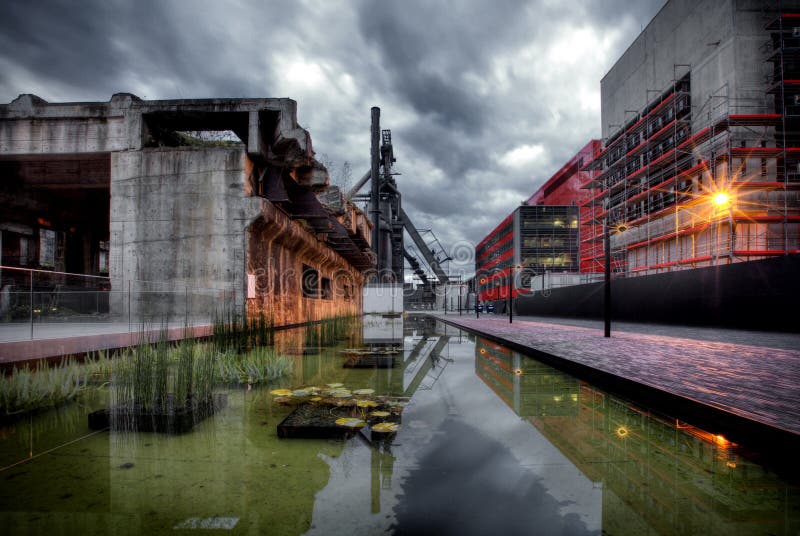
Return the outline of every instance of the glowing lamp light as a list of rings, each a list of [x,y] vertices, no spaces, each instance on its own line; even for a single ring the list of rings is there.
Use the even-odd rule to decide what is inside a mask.
[[[523,374],[523,373],[522,369],[515,369],[514,372],[514,374],[519,376]]]
[[[484,355],[486,354],[486,350],[483,348],[481,348],[480,351],[481,354]]]
[[[719,207],[723,207],[728,205],[730,201],[730,196],[724,192],[720,192],[714,195],[713,200],[714,205]]]
[[[623,438],[627,436],[628,435],[628,431],[625,427],[621,426],[616,430],[616,435],[621,438]]]

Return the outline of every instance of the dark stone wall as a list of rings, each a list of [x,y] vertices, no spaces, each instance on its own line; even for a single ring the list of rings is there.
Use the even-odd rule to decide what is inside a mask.
[[[799,332],[800,323],[795,314],[800,296],[800,255],[792,255],[783,257],[616,280],[612,281],[612,319],[617,320],[692,325],[702,325]],[[583,285],[556,289],[516,299],[516,313],[522,315],[547,315],[569,317],[601,318],[603,311],[603,283]]]

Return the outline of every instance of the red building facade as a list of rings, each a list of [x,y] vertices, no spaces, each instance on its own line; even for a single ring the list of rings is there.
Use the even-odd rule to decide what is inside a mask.
[[[599,173],[581,170],[590,162],[596,158],[602,149],[600,140],[591,140],[535,192],[525,203],[506,218],[476,246],[476,286],[479,301],[507,300],[509,291],[508,279],[513,265],[515,281],[511,292],[514,297],[520,292],[526,292],[530,285],[531,277],[550,271],[557,272],[573,272],[584,271],[583,257],[588,256],[581,241],[582,233],[595,231],[600,232],[591,225],[582,225],[585,218],[591,218],[592,207],[578,209],[582,203],[590,199],[591,191],[581,187]],[[595,269],[585,271],[601,271],[602,265],[587,263],[586,267]]]

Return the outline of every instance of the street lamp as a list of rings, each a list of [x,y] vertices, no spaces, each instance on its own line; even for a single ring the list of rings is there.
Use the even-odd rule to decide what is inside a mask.
[[[605,220],[604,229],[604,251],[605,263],[604,286],[604,310],[603,314],[604,322],[604,337],[609,338],[611,335],[611,257],[610,234],[610,219],[607,213]],[[623,232],[627,230],[627,225],[621,224],[616,227],[617,232]]]
[[[523,267],[520,265],[511,265],[509,269],[508,288],[508,303],[509,319],[509,323],[513,323],[513,308],[512,295],[513,287],[514,269],[517,268],[521,269]]]
[[[714,195],[713,200],[713,204],[720,208],[727,207],[730,201],[730,197],[728,193],[724,192],[719,192]]]
[[[474,304],[476,314],[476,318],[479,318],[479,298],[478,300],[479,295],[478,288],[480,287],[476,287],[475,290],[475,306]],[[479,281],[479,285],[484,285],[487,281],[486,277],[482,277]]]

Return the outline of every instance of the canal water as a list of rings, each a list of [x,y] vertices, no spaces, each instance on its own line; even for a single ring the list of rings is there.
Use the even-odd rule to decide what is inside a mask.
[[[184,436],[89,430],[86,414],[107,404],[107,391],[92,392],[78,402],[0,428],[0,534],[176,534],[212,530],[219,533],[295,535],[423,534],[609,534],[797,535],[800,531],[800,487],[739,453],[737,446],[691,424],[652,412],[534,360],[438,321],[413,315],[405,318],[366,317],[357,337],[360,347],[395,352],[391,368],[352,368],[351,340],[320,350],[304,348],[304,331],[279,332],[275,347],[293,358],[294,374],[273,385],[220,389],[228,395],[228,406]],[[278,439],[276,427],[293,409],[278,403],[269,390],[330,383],[408,398],[398,433],[388,440],[370,443],[360,433],[348,439]]]

